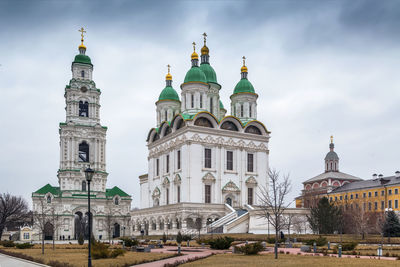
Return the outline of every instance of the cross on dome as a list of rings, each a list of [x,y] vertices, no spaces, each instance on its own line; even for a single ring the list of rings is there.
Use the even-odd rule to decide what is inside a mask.
[[[206,45],[206,41],[207,35],[204,31],[203,35],[204,39],[204,45]]]
[[[81,54],[85,54],[84,53],[86,49],[86,46],[84,44],[84,33],[86,33],[86,32],[82,26],[81,29],[77,30],[81,33],[81,43],[79,47],[78,47]]]

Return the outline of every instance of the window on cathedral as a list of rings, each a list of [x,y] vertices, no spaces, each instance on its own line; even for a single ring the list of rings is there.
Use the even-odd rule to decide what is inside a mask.
[[[398,189],[396,187],[395,192],[396,196],[398,193]]]
[[[372,193],[370,192],[368,192],[368,197],[372,197]]]
[[[177,203],[180,203],[180,194],[181,196],[180,191],[180,186],[177,186]]]
[[[171,127],[167,126],[166,127],[164,132],[164,136],[166,136],[172,132],[171,129]]]
[[[207,148],[205,148],[204,153],[205,157],[204,158],[204,168],[211,168],[212,164],[211,163],[211,149]]]
[[[392,190],[390,188],[388,191],[389,196],[390,195],[392,195]]]
[[[233,170],[233,151],[227,151],[227,160],[226,165],[227,163],[226,167],[227,165],[226,169],[229,170]]]
[[[166,203],[168,206],[169,202],[169,188],[167,188],[166,191]]]
[[[191,108],[194,108],[194,96],[195,95],[191,94]]]
[[[185,125],[184,121],[181,119],[179,120],[178,120],[176,128],[177,130],[181,128]]]
[[[374,193],[375,198],[376,197],[378,196],[378,192],[376,190]]]
[[[157,157],[156,162],[156,176],[159,176],[159,160]]]
[[[83,69],[81,72],[81,77],[84,78],[85,76],[85,71]]]
[[[378,208],[378,202],[375,202],[374,205],[374,209],[377,210]]]
[[[232,122],[231,121],[227,121],[225,122],[221,125],[221,129],[234,131],[238,131],[238,129],[236,125]]]
[[[242,103],[240,106],[240,112],[242,118],[244,115],[244,107]]]
[[[206,127],[213,128],[213,126],[211,122],[207,118],[201,117],[197,119],[196,119],[195,123],[193,124],[197,126]]]
[[[79,145],[79,157],[78,161],[81,162],[89,162],[89,146],[85,141],[80,144]]]
[[[47,203],[51,203],[51,196],[49,196],[51,195],[47,196]]]
[[[213,99],[211,96],[210,101],[210,113],[213,113]]]
[[[87,101],[83,102],[84,101],[79,101],[79,116],[82,117],[88,117],[88,112],[89,106],[88,108],[88,103]]]
[[[383,189],[381,192],[381,196],[384,196],[385,195],[385,191]]]
[[[119,205],[119,198],[117,197],[115,197],[114,202],[115,205]]]
[[[232,198],[228,197],[228,199],[227,197],[225,203],[229,205],[230,206],[232,206]]]
[[[166,155],[166,173],[169,173],[169,155]]]
[[[200,108],[204,107],[203,106],[203,98],[201,94],[200,95]]]
[[[245,130],[246,133],[256,134],[258,135],[262,135],[262,134],[259,128],[256,127],[251,125],[252,126],[247,127]]]
[[[181,168],[181,152],[179,149],[177,152],[177,169],[180,170]]]
[[[253,205],[253,188],[249,187],[251,188],[248,188],[248,205]]]
[[[164,119],[166,121],[168,121],[168,116],[167,118],[168,113],[167,115],[167,110],[165,110],[165,114]]]
[[[252,117],[252,107],[253,106],[249,105],[249,117]]]
[[[23,236],[24,239],[26,240],[30,238],[30,237],[29,233],[24,233]]]
[[[156,206],[154,207],[159,206],[159,200],[157,197],[155,200],[154,198],[153,205],[154,206]]]
[[[254,170],[254,154],[250,153],[248,153],[247,156],[247,171],[249,172],[253,172]]]
[[[157,132],[153,137],[153,141],[152,139],[153,142],[159,140],[160,138],[159,134]]]
[[[82,183],[81,187],[82,191],[86,191],[86,181],[82,181]]]
[[[211,203],[211,185],[205,185],[205,203]]]

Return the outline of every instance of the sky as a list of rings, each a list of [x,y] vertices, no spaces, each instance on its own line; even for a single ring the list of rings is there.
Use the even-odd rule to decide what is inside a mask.
[[[71,65],[80,43],[79,27],[86,28],[85,46],[94,66],[93,78],[101,92],[101,123],[107,127],[107,153],[108,189],[116,185],[133,196],[132,207],[139,207],[139,176],[147,172],[147,154],[146,139],[148,132],[156,123],[155,102],[165,85],[166,65],[170,63],[174,88],[180,93],[180,86],[189,67],[193,40],[201,45],[203,32],[207,32],[211,66],[216,70],[218,81],[222,86],[220,93],[223,104],[229,109],[229,97],[240,78],[241,57],[246,55],[250,79],[258,95],[258,119],[271,131],[270,148],[270,166],[284,174],[290,174],[292,189],[287,199],[289,204],[301,192],[302,182],[324,171],[324,158],[329,149],[330,136],[334,135],[335,149],[340,158],[339,170],[365,179],[371,179],[373,173],[389,176],[400,170],[399,151],[400,77],[399,73],[400,45],[400,2],[394,0],[372,1],[310,1],[102,1],[43,1],[2,0],[0,4],[0,137],[0,191],[22,196],[31,202],[31,193],[48,183],[58,186],[57,171],[59,167],[59,122],[65,122],[64,88],[71,78]]]

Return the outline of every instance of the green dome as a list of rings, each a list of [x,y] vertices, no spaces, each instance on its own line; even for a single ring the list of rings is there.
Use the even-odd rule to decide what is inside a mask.
[[[220,109],[225,109],[221,100],[219,101]]]
[[[91,61],[90,57],[86,56],[88,55],[81,54],[77,54],[79,55],[76,55],[74,60],[73,63],[75,63],[90,64],[92,65]]]
[[[234,90],[233,94],[242,93],[255,93],[254,87],[253,86],[247,78],[242,78],[237,84],[234,89]]]
[[[166,86],[162,91],[158,99],[159,100],[175,100],[180,101],[177,92],[170,86]]]
[[[216,74],[214,70],[210,64],[208,63],[203,63],[200,65],[200,69],[202,70],[206,77],[208,83],[217,83],[217,79]]]
[[[204,73],[198,66],[193,66],[187,73],[184,80],[184,83],[193,82],[200,82],[207,83],[206,75]]]

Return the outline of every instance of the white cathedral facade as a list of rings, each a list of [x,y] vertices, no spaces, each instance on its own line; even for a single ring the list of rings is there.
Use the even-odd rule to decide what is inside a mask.
[[[60,144],[60,164],[58,172],[58,186],[46,185],[32,193],[33,207],[33,212],[37,214],[47,214],[45,228],[45,239],[66,240],[78,239],[81,234],[88,239],[88,189],[84,171],[89,165],[95,171],[91,184],[91,207],[93,235],[97,239],[108,239],[110,235],[117,237],[124,235],[129,235],[129,227],[131,200],[131,196],[116,186],[110,189],[106,188],[107,177],[106,164],[106,137],[107,127],[100,124],[100,92],[92,78],[93,72],[93,66],[90,59],[86,54],[86,48],[83,43],[83,34],[82,43],[79,47],[79,53],[75,58],[71,66],[72,78],[65,88],[66,114],[66,121],[59,124]],[[34,239],[40,239],[38,226]]]
[[[141,209],[132,211],[131,215],[131,232],[135,235],[186,232],[250,232],[250,214],[260,202],[259,191],[261,187],[268,187],[269,153],[268,145],[270,134],[264,124],[257,120],[257,95],[249,79],[244,57],[240,78],[230,98],[231,115],[227,115],[220,98],[221,85],[217,82],[217,76],[209,61],[209,51],[204,37],[204,45],[201,50],[201,59],[200,66],[198,54],[194,51],[191,57],[191,67],[188,71],[182,84],[180,98],[172,85],[172,76],[169,70],[166,79],[166,86],[162,91],[156,103],[156,127],[150,130],[147,137],[148,155],[148,173],[139,177],[140,183],[140,199]]]

